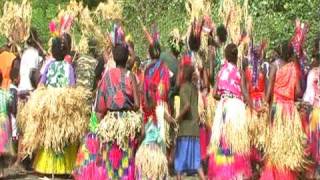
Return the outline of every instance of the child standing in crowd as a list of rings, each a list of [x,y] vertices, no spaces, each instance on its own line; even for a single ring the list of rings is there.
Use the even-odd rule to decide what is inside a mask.
[[[13,141],[16,141],[18,145],[17,156],[16,163],[13,165],[18,166],[22,159],[21,156],[21,141],[19,137],[18,127],[16,118],[18,109],[17,110],[18,104],[18,86],[20,82],[19,67],[20,64],[19,61],[14,61],[13,66],[10,73],[11,85],[10,83],[9,90],[11,98],[11,102],[9,106],[10,110],[10,117],[12,128],[12,135]]]
[[[177,180],[182,179],[181,174],[187,172],[193,172],[197,171],[201,179],[205,179],[204,173],[201,166],[200,146],[199,139],[199,124],[198,103],[197,88],[192,82],[192,76],[194,71],[194,67],[190,64],[183,67],[183,81],[180,88],[180,99],[181,97],[180,106],[180,114],[176,117],[179,124],[179,129],[176,147],[174,166],[177,174]]]

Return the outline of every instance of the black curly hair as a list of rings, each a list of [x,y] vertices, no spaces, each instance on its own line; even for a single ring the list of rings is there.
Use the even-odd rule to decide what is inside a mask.
[[[227,40],[227,34],[228,36],[227,30],[224,25],[223,26],[222,24],[218,26],[216,30],[216,32],[220,42],[225,43]]]
[[[129,51],[127,47],[128,46],[124,46],[119,44],[114,47],[113,46],[112,52],[114,60],[117,66],[124,67],[126,67],[127,62],[129,54]]]
[[[231,43],[227,45],[224,51],[225,55],[226,58],[228,62],[230,62],[234,64],[237,64],[238,56],[238,51],[237,46],[233,43]]]
[[[52,44],[51,51],[54,58],[58,61],[62,61],[66,55],[67,54],[67,50],[63,48],[62,41],[63,40],[59,37],[57,37],[52,40]]]
[[[290,60],[294,55],[294,49],[291,43],[287,40],[285,41],[283,41],[281,45],[281,51],[280,55],[281,59],[287,62],[291,61]]]
[[[159,42],[155,42],[153,45],[149,45],[149,49],[148,49],[150,57],[152,58],[150,59],[158,59],[160,58],[161,50],[160,44]]]

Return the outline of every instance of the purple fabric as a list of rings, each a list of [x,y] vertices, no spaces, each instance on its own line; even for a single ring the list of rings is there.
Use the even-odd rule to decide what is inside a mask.
[[[41,73],[41,76],[40,83],[45,84],[46,84],[47,78],[47,76],[46,76],[48,72],[50,66],[54,61],[55,63],[54,59],[53,61],[49,62],[46,66],[44,71],[42,75]]]
[[[75,86],[76,83],[75,74],[74,68],[69,64],[68,63],[69,71],[69,76],[68,74],[69,82],[69,86]],[[46,65],[43,75],[42,73],[41,76],[40,83],[45,84],[46,84],[47,80],[47,74],[49,69],[51,65],[51,64],[55,62],[55,60],[50,62]]]
[[[76,82],[75,77],[75,73],[74,69],[70,64],[69,67],[69,85],[71,86],[75,86]]]

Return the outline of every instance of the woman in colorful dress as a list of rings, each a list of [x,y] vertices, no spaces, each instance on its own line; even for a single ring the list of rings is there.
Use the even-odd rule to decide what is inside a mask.
[[[174,122],[173,118],[169,115],[167,106],[168,100],[168,96],[170,85],[170,79],[169,70],[165,63],[159,59],[161,51],[159,41],[158,33],[155,31],[152,38],[145,28],[144,30],[150,43],[149,48],[149,54],[152,59],[151,64],[146,68],[144,78],[144,85],[143,89],[144,93],[143,107],[143,129],[144,139],[137,152],[136,159],[137,179],[162,179],[168,175],[168,165],[166,156],[167,130],[165,120],[169,122]]]
[[[9,111],[10,97],[9,93],[4,90],[4,89],[0,88],[0,178],[4,178],[4,168],[6,168],[10,165],[10,161],[13,157],[14,155],[14,151],[12,141],[11,122],[9,118]],[[2,83],[3,79],[3,77],[1,71],[0,72],[0,83]]]
[[[248,117],[250,120],[249,130],[251,142],[251,164],[254,172],[253,176],[256,177],[259,175],[259,170],[262,159],[262,155],[261,153],[263,149],[264,141],[264,137],[267,123],[268,113],[268,109],[266,108],[265,95],[267,74],[263,66],[263,62],[262,57],[263,56],[264,44],[262,44],[259,46],[255,47],[251,44],[248,56],[243,63],[243,67],[245,74],[247,85],[249,95],[253,103],[253,107],[255,111],[248,111]]]
[[[305,151],[304,147],[306,142],[306,138],[301,125],[300,116],[295,105],[295,99],[301,95],[301,91],[296,63],[293,57],[294,51],[292,45],[287,42],[283,42],[281,49],[281,58],[272,63],[270,69],[270,82],[267,88],[266,100],[271,102],[272,105],[270,115],[271,122],[265,146],[265,152],[266,160],[264,169],[261,175],[261,180],[279,180],[277,179],[292,180],[297,179],[297,175],[296,172],[305,165]]]
[[[250,154],[250,144],[246,114],[246,108],[245,101],[252,108],[252,103],[247,92],[244,73],[237,68],[238,51],[236,44],[229,44],[225,49],[225,62],[217,75],[216,89],[214,92],[214,96],[221,97],[217,105],[213,122],[211,140],[209,150],[209,157],[208,178],[214,180],[212,179],[224,180],[249,178],[251,177]]]
[[[80,148],[77,159],[77,168],[74,174],[75,179],[97,179],[101,180],[106,179],[122,179],[135,180],[135,173],[134,158],[137,145],[137,138],[129,139],[125,148],[118,144],[118,139],[107,139],[103,136],[101,146],[95,134],[89,133],[85,140],[85,145]],[[98,129],[98,133],[101,137],[100,131],[108,131],[106,130],[101,130],[103,124],[108,123],[111,119],[106,118],[109,114],[123,118],[124,114],[131,111],[135,111],[139,109],[139,103],[137,83],[134,75],[126,69],[126,66],[129,52],[126,44],[118,44],[112,49],[113,56],[117,66],[106,71],[104,76],[99,85],[98,90],[95,108],[100,123]],[[124,135],[122,134],[116,134],[116,138]],[[131,120],[129,119],[120,119],[123,120]]]
[[[75,77],[74,70],[71,65],[64,61],[64,57],[66,54],[66,49],[64,49],[61,38],[56,37],[52,42],[52,56],[56,59],[49,63],[45,69],[44,73],[41,78],[40,85],[56,88],[61,88],[71,86],[75,86]],[[60,153],[56,153],[51,149],[47,149],[41,148],[36,155],[35,160],[33,166],[35,171],[39,173],[46,174],[69,174],[72,172],[76,157],[77,149],[78,146],[76,144],[72,144],[65,147],[64,151]]]
[[[314,64],[318,64],[318,65],[312,68],[308,74],[306,90],[304,94],[303,100],[307,103],[313,107],[313,109],[310,115],[310,120],[308,128],[308,140],[310,145],[310,149],[311,155],[314,161],[315,161],[315,165],[311,172],[311,177],[315,178],[315,173],[319,174],[320,156],[320,131],[319,127],[320,119],[320,68],[319,64],[320,60],[320,49],[319,47],[320,39],[315,40],[315,46],[313,56],[313,60]],[[314,171],[316,170],[317,172]]]

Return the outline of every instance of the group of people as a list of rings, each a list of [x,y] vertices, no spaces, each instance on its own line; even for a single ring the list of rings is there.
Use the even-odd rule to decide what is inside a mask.
[[[51,40],[50,53],[45,54],[35,31],[31,30],[23,52],[16,54],[10,44],[1,49],[0,60],[0,178],[4,177],[4,168],[10,166],[19,167],[25,158],[32,159],[32,169],[39,174],[72,175],[74,179],[167,179],[175,174],[178,180],[184,176],[197,173],[200,179],[216,179],[220,180],[239,179],[296,179],[302,176],[306,178],[315,178],[319,167],[320,79],[320,38],[315,39],[310,68],[300,62],[303,52],[302,46],[299,42],[285,41],[276,49],[273,57],[269,60],[265,59],[266,43],[256,46],[250,41],[244,53],[240,57],[239,44],[228,43],[228,34],[225,26],[205,28],[203,22],[193,21],[190,26],[186,40],[175,43],[166,51],[160,46],[159,32],[155,31],[151,34],[144,28],[148,43],[148,60],[142,62],[135,52],[133,43],[125,41],[123,28],[117,24],[112,37],[112,49],[106,49],[99,57],[92,41],[89,54],[72,53],[71,36],[67,33],[63,33]],[[19,111],[33,96],[38,88],[76,88],[82,86],[92,92],[92,113],[88,123],[88,128],[81,141],[67,145],[59,153],[49,148],[40,147],[29,157],[25,157],[23,140],[25,131],[19,124]],[[202,48],[204,42],[208,47]]]

